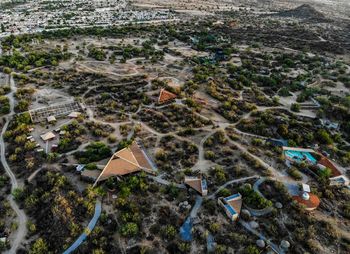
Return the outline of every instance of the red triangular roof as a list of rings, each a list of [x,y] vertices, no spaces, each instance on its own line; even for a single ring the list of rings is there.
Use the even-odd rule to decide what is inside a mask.
[[[202,194],[202,180],[201,178],[193,177],[185,177],[185,181],[184,179],[185,184],[186,184],[197,191],[198,192]]]
[[[159,97],[158,99],[158,103],[163,103],[167,101],[175,99],[177,96],[177,95],[166,90],[162,88],[160,91]]]
[[[332,175],[333,177],[340,176],[341,174],[335,165],[326,157],[322,155],[321,154],[321,159],[317,162],[320,164],[328,168],[332,171]]]

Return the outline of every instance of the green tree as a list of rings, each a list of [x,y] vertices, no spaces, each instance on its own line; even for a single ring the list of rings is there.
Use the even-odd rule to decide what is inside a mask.
[[[121,234],[126,237],[132,237],[137,235],[139,231],[138,225],[136,223],[130,222],[128,223],[127,223],[121,227]]]
[[[322,143],[327,144],[332,144],[333,142],[333,141],[329,134],[326,130],[322,129],[320,129],[319,131],[318,129],[317,136],[318,140]]]
[[[258,248],[252,245],[251,245],[249,246],[244,250],[244,254],[258,254],[260,253],[258,249],[256,249]]]
[[[33,245],[29,253],[32,254],[47,254],[48,252],[48,248],[47,244],[44,239],[40,238],[38,238]]]
[[[295,112],[300,112],[300,104],[297,103],[293,103],[291,106],[291,110]]]
[[[165,228],[164,232],[167,239],[173,239],[177,233],[176,229],[175,227],[171,225],[167,225]]]

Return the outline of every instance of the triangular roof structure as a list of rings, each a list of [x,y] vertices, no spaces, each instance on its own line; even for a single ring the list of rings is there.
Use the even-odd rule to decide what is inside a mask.
[[[177,95],[168,91],[163,88],[160,91],[160,93],[158,99],[158,103],[164,103],[170,100],[176,99]]]
[[[94,186],[100,181],[102,181],[114,176],[120,176],[136,172],[143,170],[147,172],[154,173],[153,168],[146,155],[135,141],[131,146],[120,150],[113,154],[111,158],[106,165],[94,184]]]
[[[321,159],[318,162],[318,164],[320,164],[328,168],[332,171],[332,175],[333,177],[340,176],[341,174],[340,172],[334,164],[326,157],[320,154],[321,155]]]
[[[201,178],[202,177],[197,177],[185,176],[184,183],[189,186],[195,190],[203,196],[207,195],[207,187],[206,180]]]

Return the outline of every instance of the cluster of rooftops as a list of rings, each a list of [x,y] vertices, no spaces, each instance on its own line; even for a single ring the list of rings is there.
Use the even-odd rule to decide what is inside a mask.
[[[95,181],[94,186],[95,186],[100,182],[106,180],[111,177],[115,177],[122,176],[140,171],[144,171],[150,174],[157,174],[157,169],[151,158],[147,154],[140,143],[134,142],[129,146],[114,153],[104,168]],[[238,193],[225,198],[219,198],[219,204],[222,205],[226,213],[231,220],[237,220],[241,210],[242,202],[242,195]],[[195,190],[199,195],[206,196],[208,193],[208,187],[206,179],[201,176],[185,176],[184,181],[185,185]]]

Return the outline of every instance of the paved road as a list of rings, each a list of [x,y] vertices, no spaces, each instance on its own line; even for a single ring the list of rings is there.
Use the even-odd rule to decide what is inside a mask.
[[[97,199],[95,207],[95,212],[93,217],[89,223],[87,227],[84,231],[79,237],[67,250],[63,252],[63,254],[67,254],[71,253],[77,249],[85,240],[90,233],[94,228],[101,214],[102,206],[101,201]]]
[[[3,136],[7,129],[12,115],[14,114],[14,95],[16,88],[13,80],[11,76],[10,81],[11,89],[11,93],[8,95],[10,104],[10,112],[5,118],[5,123],[1,132],[0,139],[0,159],[3,166],[6,172],[10,178],[11,184],[11,193],[19,186],[16,177],[10,168],[7,162],[5,154],[5,145],[4,141]],[[18,228],[11,243],[11,249],[3,253],[9,253],[11,254],[16,252],[20,245],[23,241],[27,233],[27,229],[26,226],[27,222],[27,218],[23,210],[20,209],[14,200],[13,195],[9,195],[8,200],[12,208],[16,214],[18,219]]]

